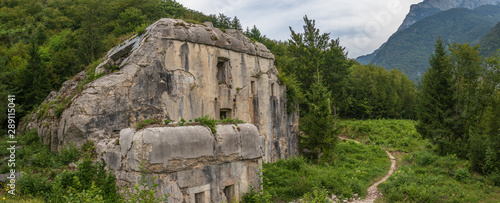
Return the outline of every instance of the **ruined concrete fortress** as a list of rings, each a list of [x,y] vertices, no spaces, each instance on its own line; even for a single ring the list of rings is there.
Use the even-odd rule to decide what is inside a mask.
[[[278,72],[274,65],[274,57],[264,45],[252,41],[236,30],[219,30],[208,24],[191,24],[181,20],[161,19],[147,28],[145,33],[128,40],[110,51],[96,69],[96,73],[108,73],[98,79],[85,85],[82,90],[77,90],[78,83],[86,77],[86,71],[65,82],[59,92],[52,92],[41,106],[72,96],[70,104],[56,117],[52,109],[47,112],[37,111],[26,125],[28,129],[36,128],[45,143],[49,144],[54,152],[73,142],[79,147],[89,140],[93,140],[100,158],[104,159],[110,171],[114,173],[121,189],[133,186],[140,178],[140,166],[144,162],[150,176],[158,177],[159,191],[164,194],[170,194],[169,202],[226,202],[242,196],[250,187],[259,188],[259,167],[264,162],[271,162],[297,154],[298,114],[286,114],[286,89],[278,80]],[[205,126],[154,125],[137,131],[136,124],[147,119],[189,120],[205,115],[218,119],[229,117],[241,119],[248,124],[228,125],[218,125],[215,135]]]

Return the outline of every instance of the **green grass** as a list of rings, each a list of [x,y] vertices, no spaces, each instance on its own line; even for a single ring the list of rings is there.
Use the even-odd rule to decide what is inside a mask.
[[[371,144],[381,146],[393,152],[404,152],[402,153],[393,153],[398,161],[400,166],[388,180],[379,186],[384,195],[380,202],[498,202],[500,199],[500,187],[494,185],[499,183],[500,175],[496,174],[488,176],[482,176],[472,171],[469,161],[459,159],[455,155],[439,156],[433,152],[434,146],[427,140],[423,139],[416,131],[414,126],[415,122],[411,120],[395,120],[384,119],[380,120],[343,120],[339,122],[342,127],[342,135],[351,138],[363,141],[369,140]]]
[[[405,156],[405,164],[401,167],[385,182],[379,186],[384,195],[384,200],[388,202],[401,202],[405,201],[410,202],[498,202],[500,199],[500,188],[493,185],[492,181],[486,177],[470,172],[469,168],[470,164],[465,160],[460,160],[452,155],[443,157],[435,155],[433,153],[422,151],[418,151]]]
[[[274,201],[288,201],[300,198],[308,193],[310,194],[314,192],[314,188],[324,188],[330,194],[334,194],[342,198],[350,198],[357,192],[360,196],[364,196],[368,187],[372,184],[373,180],[386,174],[390,166],[390,161],[384,150],[377,146],[360,144],[350,141],[345,142],[340,142],[337,146],[337,152],[336,161],[331,164],[323,164],[319,165],[311,164],[305,159],[301,157],[284,160],[279,160],[274,163],[268,163],[263,165],[263,184],[265,192],[271,195]]]
[[[49,146],[45,145],[34,131],[30,131],[16,136],[17,146],[23,147],[16,149],[16,171],[23,171],[22,177],[16,181],[16,197],[9,196],[6,190],[7,184],[0,182],[1,194],[0,201],[5,197],[7,202],[26,202],[30,200],[37,202],[43,201],[48,202],[69,202],[73,196],[83,199],[94,200],[98,197],[107,202],[116,202],[120,199],[115,182],[115,176],[106,172],[103,163],[95,160],[96,156],[93,142],[86,142],[81,149],[77,149],[75,145],[71,144],[64,148],[60,149],[58,153],[51,152]],[[11,168],[5,163],[0,163],[2,173],[6,173]],[[6,148],[6,137],[0,138],[0,146]],[[78,167],[75,170],[67,165],[73,161]],[[5,156],[9,155],[7,150],[1,150],[0,155]]]
[[[338,123],[341,128],[341,135],[353,139],[359,140],[363,142],[368,141],[372,144],[378,145],[385,148],[390,151],[409,152],[430,149],[433,147],[429,141],[421,138],[420,134],[418,134],[414,126],[415,121],[411,120],[385,119],[378,120],[342,120]]]

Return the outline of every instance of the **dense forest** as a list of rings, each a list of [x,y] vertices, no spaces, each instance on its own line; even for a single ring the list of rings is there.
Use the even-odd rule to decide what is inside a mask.
[[[177,18],[184,19],[190,22],[212,22],[216,27],[241,29],[241,25],[237,17],[231,18],[221,14],[217,15],[208,15],[188,9],[175,1],[148,0],[144,1],[130,0],[108,0],[104,1],[94,0],[47,0],[41,1],[19,0],[0,1],[0,96],[16,95],[17,113],[16,118],[18,119],[34,110],[46,97],[52,91],[57,91],[63,82],[85,69],[88,65],[104,56],[107,51],[146,27],[160,18]],[[0,114],[1,132],[4,133],[6,126],[6,114]],[[6,112],[7,100],[0,100],[0,110]]]
[[[9,95],[16,95],[16,122],[26,115],[36,110],[51,91],[57,91],[64,81],[87,69],[113,47],[136,34],[144,31],[146,27],[160,18],[178,18],[190,23],[211,22],[220,29],[238,29],[251,39],[264,44],[275,56],[275,64],[279,71],[279,81],[287,87],[287,111],[300,113],[300,148],[302,156],[289,162],[282,161],[264,167],[264,192],[253,192],[246,198],[250,202],[258,202],[264,198],[278,200],[283,188],[276,189],[281,180],[265,181],[277,174],[288,174],[287,170],[301,170],[294,181],[301,180],[303,174],[337,173],[336,180],[344,180],[345,176],[354,176],[355,172],[337,172],[344,168],[376,171],[358,180],[346,178],[347,184],[338,182],[326,183],[323,176],[314,176],[318,182],[300,181],[303,187],[285,194],[286,198],[297,198],[321,186],[349,197],[355,192],[361,193],[372,179],[381,175],[386,164],[385,152],[375,145],[390,147],[399,152],[409,153],[413,150],[428,150],[411,155],[411,161],[423,153],[427,156],[455,157],[457,165],[470,164],[471,171],[483,175],[485,184],[500,185],[500,90],[500,56],[489,49],[490,59],[480,56],[480,47],[467,44],[447,44],[439,39],[431,52],[425,52],[428,70],[418,84],[398,69],[387,70],[381,66],[361,64],[347,57],[347,50],[340,45],[339,39],[331,39],[330,33],[322,33],[316,26],[315,21],[305,16],[303,30],[297,31],[290,28],[290,39],[285,41],[270,40],[256,27],[243,29],[237,17],[228,17],[223,14],[209,15],[189,9],[172,0],[43,0],[39,1],[21,0],[5,0],[0,2],[0,97],[5,99]],[[92,163],[89,158],[95,157],[90,144],[80,151],[73,147],[54,154],[38,140],[36,133],[31,132],[20,136],[26,146],[20,155],[30,160],[29,165],[35,167],[60,167],[77,160],[81,156],[86,156],[83,166],[72,172],[51,172],[54,182],[40,175],[26,178],[22,187],[34,197],[47,201],[59,199],[77,191],[100,193],[105,202],[112,202],[118,198],[114,181],[99,163]],[[375,143],[367,146],[338,142],[339,135],[348,133],[352,126],[357,126],[352,132]],[[393,191],[394,201],[419,201],[418,197],[408,196],[397,196],[398,191]],[[0,133],[6,132],[7,114],[0,114]],[[370,166],[365,162],[353,160],[349,155],[374,160],[375,164]],[[390,128],[390,138],[373,132],[380,128]],[[0,111],[5,112],[8,100],[0,99]],[[102,178],[97,186],[92,183],[92,173]],[[387,122],[383,119],[407,119],[400,122]],[[371,125],[358,124],[356,120],[368,121]],[[492,34],[486,39],[497,42],[497,38]],[[72,184],[81,184],[76,188],[68,188]],[[385,185],[385,191],[391,192],[391,187]],[[371,137],[362,132],[377,134]],[[345,186],[346,190],[340,191],[339,186]],[[386,126],[373,126],[379,122]],[[395,180],[387,184],[398,185]],[[289,189],[295,187],[282,183]],[[343,159],[350,162],[340,164]],[[367,119],[381,119],[373,122]]]

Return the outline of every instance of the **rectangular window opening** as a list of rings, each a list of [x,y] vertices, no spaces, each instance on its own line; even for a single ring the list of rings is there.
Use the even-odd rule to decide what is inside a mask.
[[[220,109],[220,118],[221,120],[227,118],[231,118],[231,109]]]
[[[195,196],[195,203],[205,203],[205,192],[199,192],[201,193],[196,193]]]
[[[217,69],[217,79],[219,84],[227,84],[228,75],[227,70],[228,72],[228,62],[229,60],[225,58],[220,57],[218,58]]]
[[[226,196],[227,202],[234,202],[235,200],[235,196],[234,185],[229,185],[224,188],[224,195]]]

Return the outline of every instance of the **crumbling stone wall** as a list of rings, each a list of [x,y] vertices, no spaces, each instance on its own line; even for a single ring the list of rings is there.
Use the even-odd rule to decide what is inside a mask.
[[[201,126],[153,127],[137,131],[131,127],[121,130],[119,138],[113,138],[100,140],[96,147],[98,154],[102,154],[107,166],[116,174],[117,182],[121,189],[132,187],[141,177],[140,167],[143,162],[148,172],[148,177],[156,176],[159,186],[157,190],[159,194],[170,194],[169,202],[174,203],[184,202],[188,203],[201,202],[228,202],[238,199],[252,187],[258,188],[261,181],[259,175],[259,168],[262,164],[262,158],[264,154],[264,136],[260,135],[256,127],[251,124],[240,124],[236,125],[217,125],[217,133],[213,134],[207,127]],[[198,201],[193,200],[198,197]]]
[[[298,114],[286,114],[286,88],[279,83],[277,70],[274,65],[274,57],[264,45],[250,40],[237,30],[222,31],[207,25],[190,24],[181,20],[161,19],[147,28],[146,33],[128,40],[109,52],[95,71],[109,73],[86,85],[82,91],[72,98],[69,107],[59,116],[40,116],[35,113],[27,124],[27,128],[36,128],[45,141],[55,151],[70,143],[74,143],[80,146],[88,140],[99,140],[117,137],[122,129],[133,127],[141,120],[152,119],[188,120],[207,115],[218,118],[230,116],[254,124],[261,135],[265,136],[264,161],[270,162],[297,154]],[[74,92],[79,81],[84,77],[85,73],[81,73],[65,83],[59,92],[52,92],[43,103],[48,103],[59,98],[66,98]],[[118,66],[120,71],[114,72],[107,69],[110,66]]]

